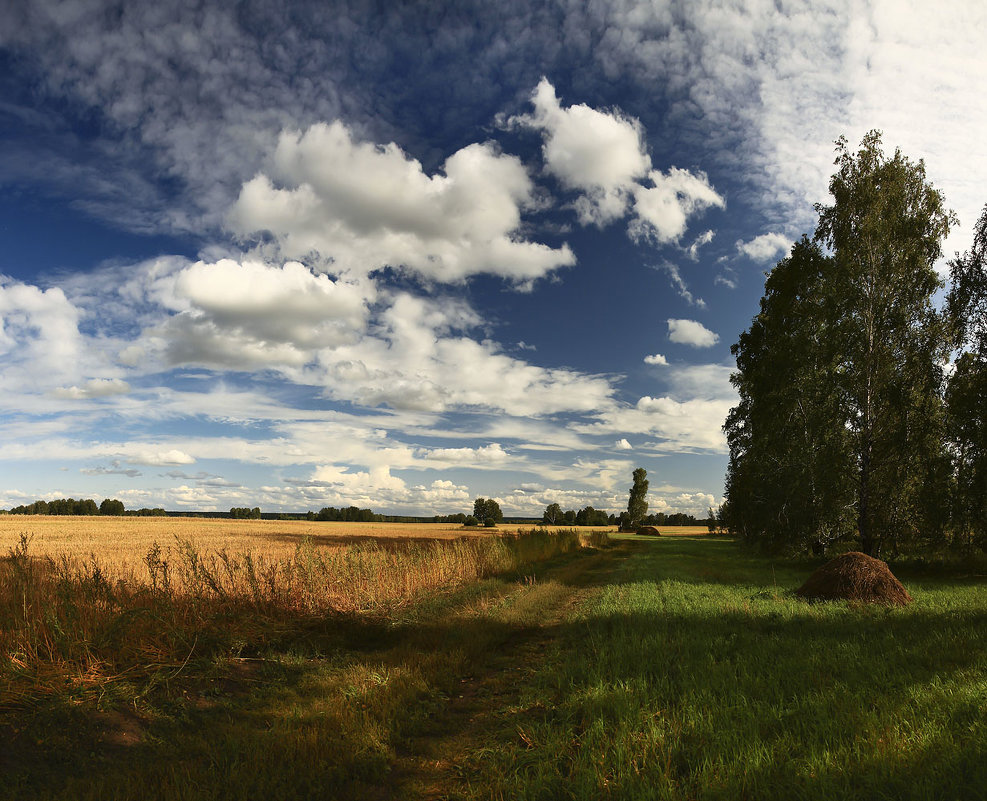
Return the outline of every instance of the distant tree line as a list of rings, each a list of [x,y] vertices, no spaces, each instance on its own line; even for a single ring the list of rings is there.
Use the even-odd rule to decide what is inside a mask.
[[[822,553],[836,541],[855,542],[868,555],[896,554],[906,548],[987,548],[987,207],[974,228],[973,249],[951,260],[948,284],[935,270],[945,238],[956,219],[927,179],[923,162],[914,163],[897,151],[889,158],[883,155],[880,132],[871,131],[854,154],[842,138],[837,144],[837,171],[830,180],[831,205],[817,205],[818,224],[813,238],[803,237],[767,276],[759,313],[732,348],[738,368],[731,378],[740,398],[724,425],[730,449],[725,498],[717,517],[731,532],[761,546]]]
[[[99,515],[110,516],[166,516],[167,512],[160,508],[144,508],[127,512],[124,503],[116,499],[104,499],[98,506],[93,499],[79,499],[68,498],[49,501],[39,500],[30,504],[14,507],[9,510],[9,514],[30,515],[95,516]]]
[[[572,510],[563,511],[558,503],[553,503],[548,506],[542,516],[541,523],[549,525],[590,526],[607,526],[616,525],[628,528],[644,525],[659,526],[690,526],[707,525],[707,521],[686,513],[677,513],[667,514],[661,512],[643,516],[632,522],[628,512],[623,512],[619,515],[610,513],[588,506],[578,511]]]
[[[232,519],[261,519],[261,509],[258,507],[251,508],[245,507],[232,507],[228,516]]]

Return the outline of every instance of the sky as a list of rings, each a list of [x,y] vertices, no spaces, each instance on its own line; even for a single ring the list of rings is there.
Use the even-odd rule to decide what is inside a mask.
[[[757,312],[765,274],[815,222],[814,203],[825,203],[838,136],[856,145],[869,129],[883,130],[885,149],[919,160],[960,221],[945,244],[947,255],[970,247],[972,227],[987,199],[986,6],[977,0],[930,3],[904,0],[609,2],[172,2],[3,0],[0,30],[0,508],[59,497],[120,498],[128,508],[295,511],[354,505],[399,515],[468,513],[476,496],[496,498],[506,515],[539,516],[548,504],[621,511],[636,467],[648,470],[650,511],[704,513],[722,500],[727,451],[721,424],[735,399],[730,348]]]

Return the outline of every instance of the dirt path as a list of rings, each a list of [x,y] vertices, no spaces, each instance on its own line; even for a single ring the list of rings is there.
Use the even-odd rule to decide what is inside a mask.
[[[512,602],[511,616],[518,622],[510,634],[477,665],[471,674],[459,677],[458,688],[434,717],[430,728],[406,744],[400,753],[387,790],[382,797],[428,801],[462,798],[470,777],[464,772],[468,756],[493,746],[513,727],[518,740],[525,743],[524,719],[527,712],[522,696],[534,677],[554,658],[562,644],[559,639],[561,627],[606,585],[621,562],[631,554],[626,544],[560,566],[527,585]]]

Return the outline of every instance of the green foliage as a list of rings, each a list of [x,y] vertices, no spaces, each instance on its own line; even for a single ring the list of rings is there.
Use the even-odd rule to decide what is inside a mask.
[[[563,511],[558,503],[553,503],[548,506],[543,514],[541,523],[549,525],[559,525],[564,524],[578,526],[607,526],[611,524],[610,515],[602,510],[596,510],[590,505],[578,511],[573,510]]]
[[[493,499],[487,499],[480,497],[475,500],[473,510],[473,515],[481,525],[495,525],[503,521],[503,514],[497,501]]]
[[[733,348],[739,368],[733,379],[742,398],[725,423],[731,454],[727,480],[727,521],[732,531],[757,542],[821,550],[834,539],[857,532],[864,552],[876,554],[942,531],[949,473],[943,438],[942,368],[950,349],[950,328],[931,302],[942,284],[933,267],[953,218],[943,205],[942,195],[927,182],[923,162],[912,163],[897,150],[891,159],[884,156],[879,132],[870,132],[854,154],[843,138],[837,142],[837,170],[830,183],[833,205],[817,205],[819,220],[814,243],[803,238],[769,276],[759,315]]]
[[[649,485],[645,468],[638,468],[633,471],[633,484],[629,491],[627,514],[627,522],[630,527],[638,526],[647,513],[648,505],[646,497]]]
[[[381,522],[382,516],[374,513],[371,509],[360,509],[354,506],[351,506],[346,508],[324,507],[313,518],[319,521],[362,522]]]
[[[242,507],[234,507],[230,509],[229,517],[233,519],[261,519],[261,510],[257,507],[252,508]]]
[[[542,522],[549,525],[556,525],[562,522],[564,513],[561,507],[558,503],[552,503],[547,506],[542,518]]]
[[[787,545],[820,550],[851,529],[853,457],[839,388],[834,380],[841,356],[834,336],[833,301],[826,294],[826,279],[832,271],[832,259],[825,256],[817,245],[804,237],[768,275],[758,315],[730,351],[736,356],[738,371],[730,378],[740,397],[740,404],[731,411],[724,426],[730,448],[727,482],[727,526],[745,539],[772,547]]]
[[[104,499],[99,507],[99,513],[102,515],[120,516],[125,514],[125,507],[122,501],[114,499]]]
[[[90,516],[100,514],[100,510],[95,501],[91,499],[84,499],[76,500],[72,498],[59,499],[48,502],[40,500],[28,505],[23,505],[15,507],[10,510],[10,514],[73,516]]]
[[[987,206],[976,225],[972,249],[951,261],[951,287],[947,299],[947,309],[959,343],[964,350],[956,361],[947,391],[948,437],[952,451],[955,476],[955,489],[951,520],[955,544],[987,550],[987,401],[987,263]]]

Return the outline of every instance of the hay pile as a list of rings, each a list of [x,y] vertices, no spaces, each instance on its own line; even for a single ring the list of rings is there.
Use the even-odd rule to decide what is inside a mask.
[[[651,526],[643,526],[638,528],[636,532],[638,535],[657,536],[661,536],[660,532],[657,527]]]
[[[885,562],[858,552],[848,552],[831,560],[816,570],[795,593],[802,598],[820,600],[847,600],[897,606],[905,606],[913,599],[893,574]]]

